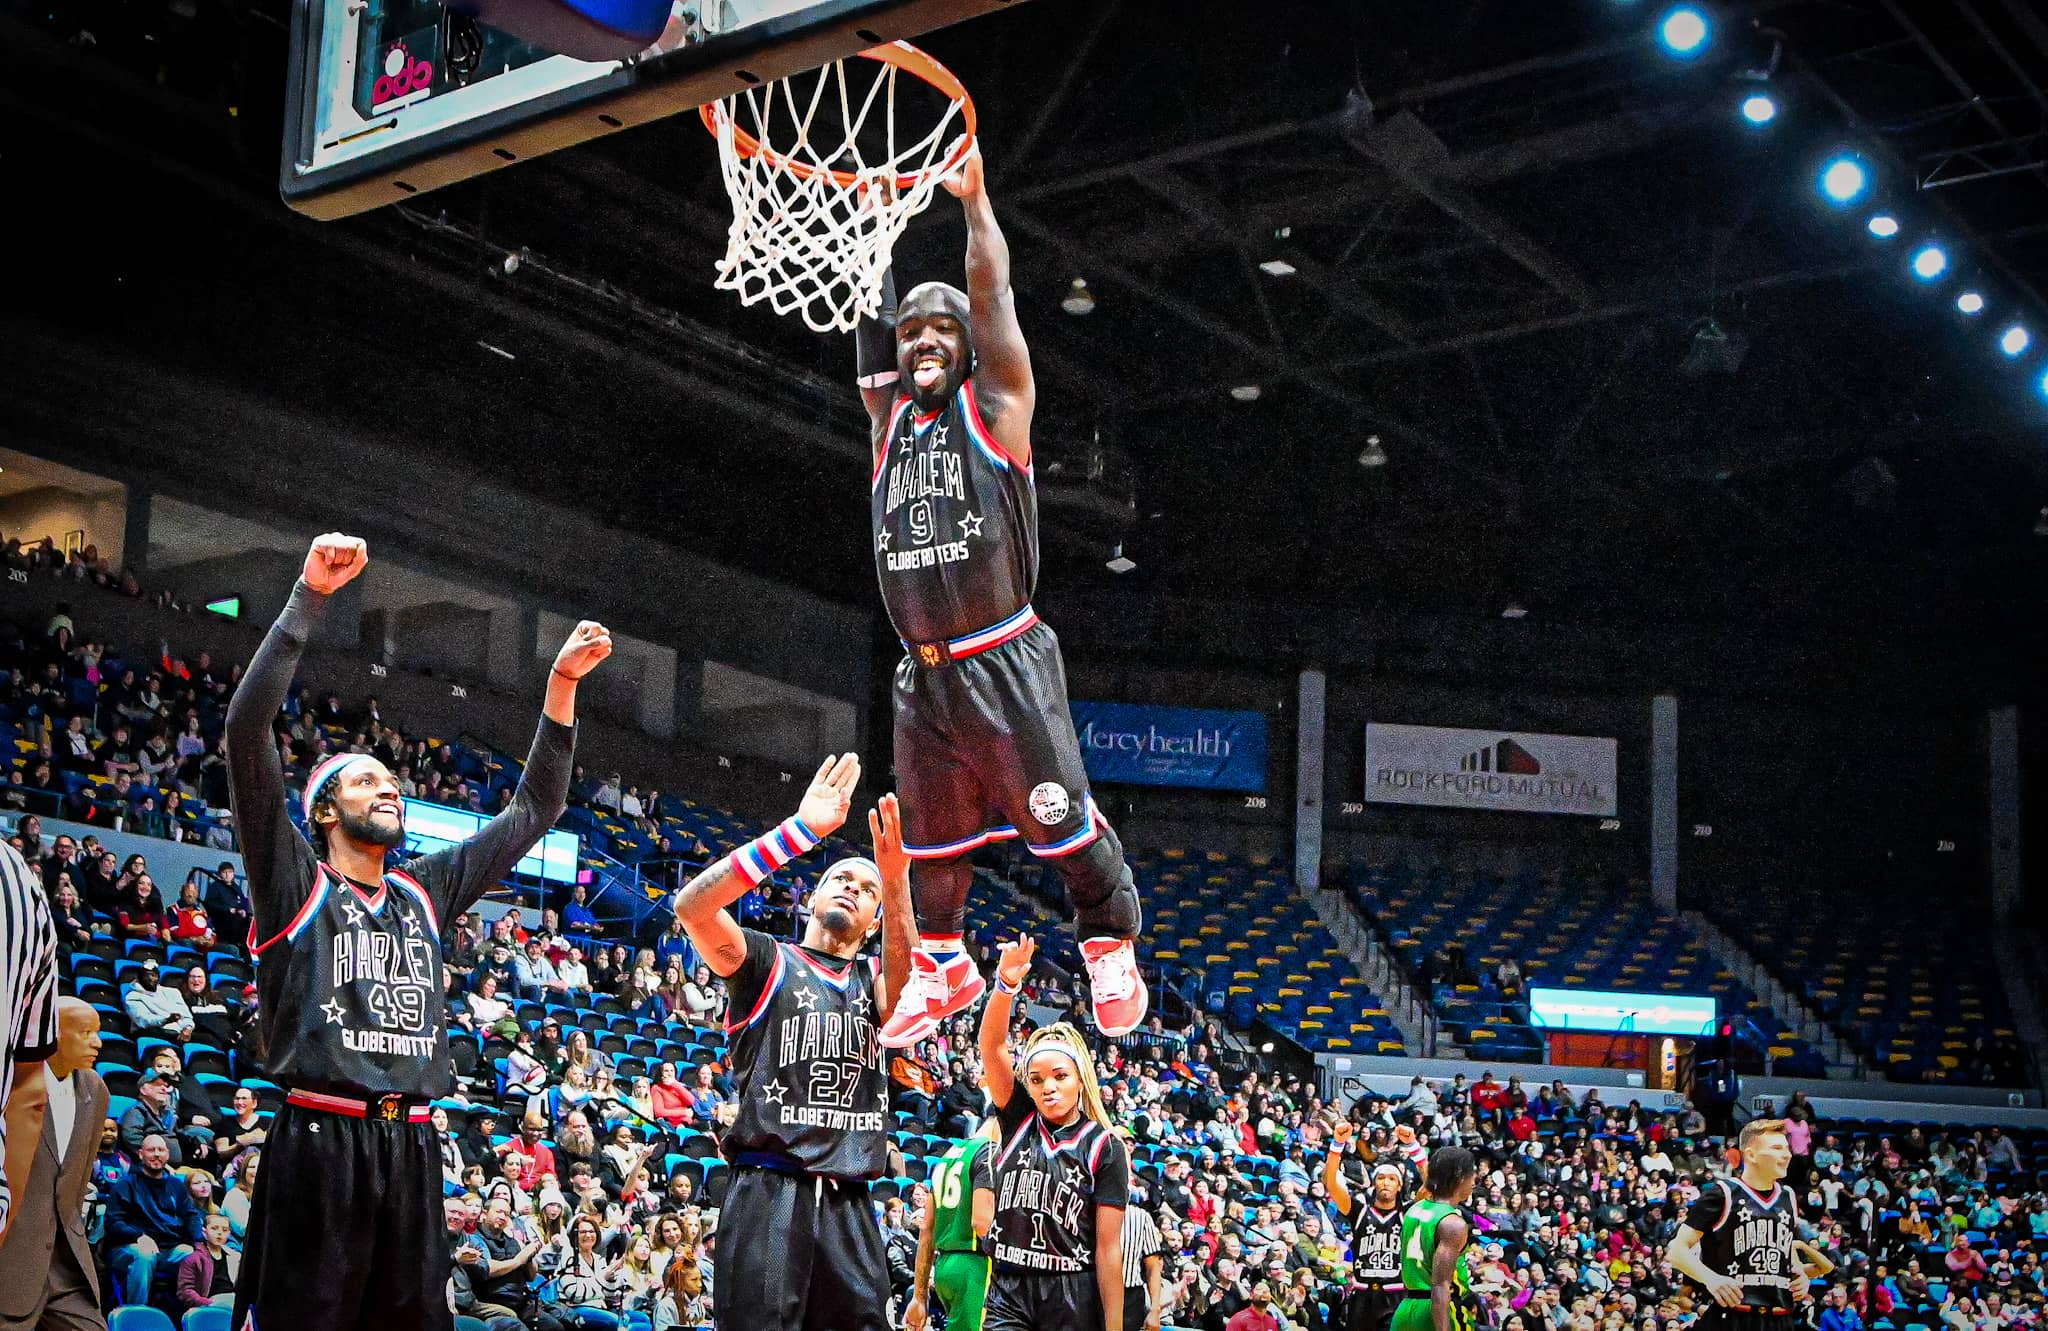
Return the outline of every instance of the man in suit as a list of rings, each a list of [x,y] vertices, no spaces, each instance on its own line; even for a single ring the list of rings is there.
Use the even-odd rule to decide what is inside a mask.
[[[48,1107],[27,1187],[17,1202],[17,1215],[0,1246],[0,1331],[63,1331],[104,1330],[94,1259],[86,1237],[86,1195],[109,1102],[108,1089],[93,1069],[100,1047],[98,1013],[87,1003],[69,996],[58,999],[59,1041],[45,1066]]]

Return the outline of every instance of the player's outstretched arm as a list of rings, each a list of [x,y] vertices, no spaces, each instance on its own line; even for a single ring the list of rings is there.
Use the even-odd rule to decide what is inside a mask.
[[[1028,348],[1016,313],[1009,249],[989,201],[980,149],[974,148],[959,170],[942,183],[962,204],[968,232],[966,272],[971,324],[971,340],[976,359],[975,382],[982,391],[979,400],[987,423],[1006,452],[1028,466],[1031,456],[1031,424],[1035,406],[1035,384]]]
[[[367,546],[361,539],[330,531],[314,539],[287,603],[256,652],[229,703],[224,724],[223,745],[230,795],[259,935],[270,938],[301,904],[301,899],[277,899],[291,876],[278,871],[291,860],[310,860],[312,852],[287,815],[283,768],[271,728],[285,701],[301,655],[334,593],[361,574],[367,564]]]
[[[729,978],[743,966],[747,953],[745,935],[727,908],[782,865],[843,826],[861,770],[858,755],[847,753],[825,759],[803,797],[796,815],[765,835],[707,866],[673,896],[670,907],[715,975]]]
[[[979,1028],[979,1045],[984,1071],[984,1087],[995,1106],[1000,1109],[1008,1105],[1015,1091],[1014,1069],[1007,1047],[1008,1031],[1015,998],[1029,972],[1035,952],[1035,941],[1028,935],[1021,935],[1015,940],[1002,946],[996,970],[996,983],[985,1002]]]
[[[1435,1233],[1435,1247],[1431,1260],[1430,1298],[1434,1331],[1454,1331],[1452,1312],[1457,1296],[1456,1280],[1459,1258],[1470,1240],[1470,1227],[1461,1215],[1449,1215],[1438,1221]]]
[[[1347,1120],[1340,1120],[1333,1127],[1330,1147],[1326,1156],[1322,1178],[1327,1193],[1341,1214],[1351,1217],[1353,1202],[1343,1170],[1343,1159],[1356,1128]]]
[[[881,873],[882,947],[881,990],[879,998],[880,1021],[887,1022],[909,976],[917,932],[909,882],[910,860],[903,841],[899,803],[896,794],[885,794],[869,816],[873,857]]]
[[[862,318],[855,330],[857,383],[871,422],[871,445],[878,460],[884,434],[898,398],[900,374],[896,346],[897,293],[892,267],[885,269],[876,315]]]
[[[445,881],[446,898],[435,902],[443,920],[460,915],[503,880],[564,812],[573,762],[576,693],[581,680],[611,654],[612,644],[608,628],[588,619],[579,623],[565,640],[549,673],[542,718],[510,803],[473,837],[446,850],[449,872],[445,879],[434,873],[421,879],[432,890]]]

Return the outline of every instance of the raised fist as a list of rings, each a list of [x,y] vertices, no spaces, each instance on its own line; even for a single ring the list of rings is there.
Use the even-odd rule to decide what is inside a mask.
[[[565,641],[557,656],[553,669],[567,679],[579,681],[612,652],[612,643],[609,630],[599,623],[587,620],[579,623]]]
[[[323,594],[332,594],[362,572],[367,563],[367,548],[364,540],[329,531],[315,538],[309,550],[302,570],[301,579],[314,591]]]

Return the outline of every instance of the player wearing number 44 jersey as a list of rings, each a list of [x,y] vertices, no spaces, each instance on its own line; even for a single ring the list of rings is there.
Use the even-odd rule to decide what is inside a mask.
[[[1758,1119],[1745,1124],[1738,1138],[1744,1165],[1736,1181],[1719,1180],[1704,1189],[1667,1250],[1669,1264],[1704,1287],[1712,1300],[1698,1323],[1704,1331],[1783,1331],[1794,1323],[1798,1303],[1808,1296],[1809,1278],[1796,1253],[1797,1206],[1790,1189],[1780,1185],[1792,1159],[1782,1121]]]
[[[577,682],[610,653],[609,634],[594,622],[580,624],[556,657],[536,738],[511,805],[470,840],[425,856],[392,861],[405,840],[404,811],[395,779],[379,760],[363,754],[336,755],[313,767],[302,798],[306,836],[288,818],[282,766],[272,730],[299,658],[334,593],[358,575],[368,562],[363,541],[331,533],[315,540],[287,606],[257,652],[226,716],[226,758],[254,912],[251,934],[270,1075],[288,1089],[269,1134],[247,1230],[233,1325],[240,1331],[445,1331],[453,1326],[449,1252],[443,1235],[441,1159],[429,1118],[429,1101],[453,1089],[446,1030],[440,923],[466,912],[524,856],[563,810],[572,758]]]
[[[881,1038],[887,1048],[909,1047],[980,998],[985,984],[961,945],[973,850],[997,839],[1018,838],[1060,873],[1078,930],[1096,1023],[1105,1034],[1124,1035],[1141,1024],[1149,1000],[1134,957],[1140,904],[1116,834],[1094,804],[1071,719],[1058,641],[1030,606],[1039,564],[1031,433],[1036,388],[1010,285],[1008,250],[988,199],[978,152],[944,184],[964,205],[968,236],[966,293],[942,283],[921,284],[897,304],[892,277],[885,276],[880,312],[856,329],[859,382],[872,427],[871,509],[874,556],[884,604],[906,652],[893,679],[894,755],[905,819],[920,940],[910,985]]]
[[[1330,1198],[1351,1223],[1353,1259],[1344,1305],[1344,1331],[1387,1331],[1403,1299],[1402,1258],[1401,1246],[1403,1215],[1400,1203],[1405,1178],[1400,1167],[1383,1161],[1371,1173],[1369,1195],[1355,1196],[1347,1183],[1341,1162],[1355,1132],[1354,1124],[1345,1119],[1335,1124],[1322,1178]]]
[[[869,1200],[868,1182],[886,1172],[888,1084],[877,1034],[908,979],[913,927],[897,800],[886,794],[869,817],[875,857],[835,862],[820,876],[802,944],[791,944],[737,925],[727,907],[844,824],[861,770],[853,753],[823,763],[793,817],[703,871],[674,896],[672,908],[710,968],[727,981],[730,1058],[738,1088],[736,1116],[719,1143],[732,1168],[721,1210],[713,1316],[719,1331],[886,1331],[890,1285],[882,1233]],[[860,955],[878,928],[883,941],[880,960]]]

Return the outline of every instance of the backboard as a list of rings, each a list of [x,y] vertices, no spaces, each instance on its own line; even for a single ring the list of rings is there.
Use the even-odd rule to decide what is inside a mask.
[[[431,0],[294,0],[280,190],[289,207],[326,220],[358,213],[639,124],[695,108],[748,86],[775,80],[889,41],[906,39],[1021,0],[676,0],[665,33],[631,61],[596,63],[550,54]]]

